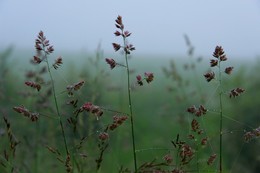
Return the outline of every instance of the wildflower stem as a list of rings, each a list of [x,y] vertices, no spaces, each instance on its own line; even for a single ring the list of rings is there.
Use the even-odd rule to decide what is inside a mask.
[[[129,106],[130,116],[131,124],[131,128],[132,142],[133,152],[134,162],[135,172],[137,172],[137,166],[136,151],[135,142],[134,125],[134,121],[132,107],[131,93],[130,80],[130,72],[128,62],[128,55],[126,51],[125,52],[125,59],[126,63],[127,77],[128,96]],[[124,37],[123,37],[124,45],[125,48],[127,44],[126,42],[126,38]]]
[[[69,153],[66,139],[63,125],[61,118],[60,112],[59,110],[58,103],[57,99],[56,94],[54,83],[54,82],[50,68],[46,52],[45,53],[45,57],[47,65],[48,72],[51,80],[51,82],[53,93],[56,110],[59,118],[60,128],[61,126],[62,135],[66,151],[67,155],[69,155]]]

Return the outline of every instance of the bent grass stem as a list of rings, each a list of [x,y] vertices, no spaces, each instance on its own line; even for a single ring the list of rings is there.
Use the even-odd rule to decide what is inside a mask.
[[[132,144],[133,150],[134,164],[135,172],[137,172],[137,166],[136,151],[135,142],[134,125],[134,121],[132,107],[131,91],[130,80],[130,73],[128,61],[128,56],[126,50],[125,53],[125,59],[126,63],[127,77],[128,96],[129,107],[131,123],[131,128]],[[126,39],[127,38],[123,37],[124,47],[126,47]]]
[[[218,77],[219,79],[219,98],[220,110],[219,114],[220,113],[219,130],[219,157],[220,155],[219,162],[219,172],[222,173],[222,143],[223,145],[222,137],[223,133],[222,135],[223,121],[223,113],[222,96],[223,92],[222,90],[222,86],[221,65],[220,66],[221,62],[219,57],[218,69],[219,71]]]
[[[67,155],[69,155],[69,152],[66,139],[65,134],[64,128],[63,125],[61,118],[61,117],[60,113],[57,99],[56,94],[54,83],[54,82],[50,68],[46,52],[45,53],[45,57],[47,65],[48,72],[51,80],[52,89],[54,98],[55,106],[59,119],[60,127],[61,127],[62,135],[66,151]]]

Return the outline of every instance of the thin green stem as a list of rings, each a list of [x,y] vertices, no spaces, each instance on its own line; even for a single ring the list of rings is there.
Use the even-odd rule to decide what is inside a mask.
[[[129,108],[130,114],[131,124],[131,128],[132,144],[133,150],[134,164],[135,172],[137,172],[137,163],[136,154],[135,139],[134,126],[134,122],[132,106],[131,92],[130,79],[130,71],[128,63],[128,55],[126,51],[125,52],[126,69],[127,71],[127,79],[128,95]],[[124,36],[123,38],[124,44],[124,48],[125,48],[127,44],[126,45],[126,40]]]
[[[64,128],[63,125],[61,118],[61,114],[60,113],[57,99],[56,94],[54,83],[54,82],[50,68],[46,52],[45,53],[45,57],[47,65],[48,72],[51,80],[52,89],[54,98],[55,105],[56,109],[59,119],[60,127],[61,127],[62,135],[66,151],[67,155],[69,155],[69,152],[66,139],[65,134]]]
[[[42,135],[40,135],[41,131],[40,132],[41,128],[41,127],[38,121],[36,123],[36,142],[37,142],[35,146],[35,151],[36,149],[35,154],[35,172],[38,172],[39,162],[40,164],[40,159],[39,154],[40,156],[39,147],[39,142],[40,138],[38,138]]]
[[[222,90],[222,86],[221,65],[220,66],[221,62],[219,57],[218,69],[219,71],[218,79],[219,77],[219,99],[220,109],[220,113],[219,130],[219,172],[222,173],[222,147],[223,143],[222,138],[223,134],[222,129],[223,131],[223,111],[222,96],[223,92]]]
[[[169,151],[173,150],[174,152],[174,149],[168,148],[159,148],[154,147],[150,148],[140,149],[136,150],[136,154],[138,152],[150,151],[151,149],[152,151],[157,150],[162,150]]]
[[[197,170],[196,169],[197,173],[200,173],[199,164],[199,149],[197,141],[196,144],[196,153],[197,151],[196,158],[196,168]]]

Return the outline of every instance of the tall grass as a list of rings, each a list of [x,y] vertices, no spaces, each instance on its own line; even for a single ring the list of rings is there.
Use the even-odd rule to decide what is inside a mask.
[[[11,124],[6,115],[3,119],[5,126],[4,131],[8,140],[4,141],[12,147],[7,151],[8,145],[4,144],[0,154],[0,170],[6,172],[42,171],[75,173],[88,172],[143,172],[171,172],[175,173],[192,172],[226,172],[227,156],[225,152],[226,145],[223,135],[231,134],[230,130],[224,125],[225,121],[231,121],[250,128],[244,136],[247,142],[259,137],[259,128],[254,128],[227,113],[226,107],[228,101],[224,98],[234,99],[241,95],[245,90],[239,87],[231,88],[226,88],[228,82],[233,71],[233,66],[224,67],[227,58],[221,46],[216,46],[210,64],[210,71],[200,75],[194,66],[193,55],[194,48],[186,36],[186,41],[189,48],[189,66],[194,76],[204,76],[205,80],[213,85],[206,84],[207,90],[203,90],[196,77],[196,85],[190,80],[189,88],[186,82],[184,72],[179,70],[173,61],[170,65],[170,69],[164,68],[165,75],[172,77],[175,88],[168,88],[173,95],[178,95],[178,101],[174,103],[175,109],[166,109],[166,113],[171,116],[159,117],[166,120],[161,124],[157,124],[156,112],[147,110],[149,106],[153,105],[161,115],[165,115],[160,110],[159,99],[165,99],[169,94],[164,94],[159,88],[157,92],[145,91],[153,85],[160,76],[150,72],[144,71],[143,75],[135,72],[129,62],[130,55],[136,48],[127,41],[132,34],[126,29],[121,16],[118,16],[115,21],[116,30],[113,35],[122,38],[122,44],[112,43],[114,50],[123,53],[124,63],[119,63],[113,58],[100,58],[100,54],[96,55],[97,61],[92,61],[92,65],[97,71],[92,81],[89,73],[75,77],[78,82],[70,83],[65,74],[59,72],[64,62],[61,56],[51,62],[51,56],[54,50],[43,32],[39,32],[35,42],[36,53],[31,62],[39,68],[38,72],[29,71],[24,85],[34,94],[25,94],[27,99],[35,97],[32,102],[24,100],[12,109],[34,123],[47,122],[35,127],[41,131],[36,133],[37,138],[41,139],[50,134],[48,140],[34,140],[29,138],[29,142],[42,142],[35,147],[42,152],[48,151],[45,155],[36,152],[37,160],[34,169],[29,167],[23,168],[29,163],[14,164],[17,157],[14,153],[25,145],[17,139],[23,137],[15,135],[16,130],[11,130]],[[104,59],[111,69],[121,68],[125,70],[126,91],[125,98],[127,105],[117,108],[117,106],[108,106],[116,103],[111,98],[109,103],[101,102],[101,97],[111,94],[112,90],[101,91],[103,87],[107,87],[106,83],[117,81],[116,77],[105,78],[109,76],[103,71],[105,67],[96,65],[100,59]],[[124,161],[114,164],[111,156],[120,158],[129,157],[130,164]],[[199,90],[196,104],[189,107],[184,107],[195,101],[193,93],[194,87]],[[164,134],[156,134],[161,129],[169,129],[170,138],[164,139]],[[155,98],[148,103],[141,102],[147,92]],[[124,145],[115,145],[116,135],[127,134],[121,137]],[[146,148],[141,149],[139,140],[145,141],[149,137],[154,140],[147,142]],[[218,127],[211,128],[212,124],[207,123],[208,119],[218,120]],[[177,112],[180,116],[177,122],[172,116],[176,116]],[[141,132],[135,129],[144,129],[143,126],[150,128]],[[132,153],[128,156],[120,156],[120,153]],[[50,160],[49,165],[39,160]],[[118,150],[118,156],[110,152]],[[165,83],[159,83],[161,88],[165,87]],[[213,92],[205,98],[207,91]],[[146,158],[140,153],[148,153]],[[139,108],[143,108],[143,112],[138,112]],[[40,75],[48,73],[49,77]],[[164,101],[172,103],[173,99]],[[27,131],[25,136],[31,136]],[[157,143],[163,146],[153,146]],[[174,104],[168,104],[171,108]],[[150,127],[145,123],[151,123]],[[41,63],[43,68],[38,67]],[[28,150],[35,146],[31,145]],[[14,158],[10,159],[12,153]],[[0,132],[4,130],[0,127]],[[162,139],[166,141],[157,141]]]

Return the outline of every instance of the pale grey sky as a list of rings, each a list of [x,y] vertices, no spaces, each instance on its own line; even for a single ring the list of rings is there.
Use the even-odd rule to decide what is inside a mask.
[[[187,34],[196,48],[196,53],[206,56],[210,56],[216,45],[222,45],[227,54],[234,56],[241,56],[254,57],[260,54],[260,0],[153,0],[109,0],[46,0],[42,1],[38,0],[0,0],[0,50],[11,44],[18,48],[33,48],[36,35],[40,30],[44,31],[47,37],[55,47],[56,51],[68,50],[87,51],[94,51],[100,41],[105,52],[112,52],[112,48],[111,43],[122,41],[112,35],[115,31],[114,22],[118,14],[122,16],[126,29],[133,33],[129,40],[136,48],[136,53],[157,54],[167,54],[171,55],[182,54],[186,54],[186,46],[183,38],[183,34]]]

